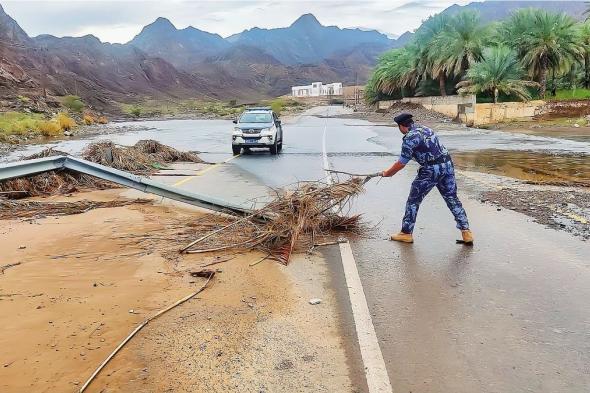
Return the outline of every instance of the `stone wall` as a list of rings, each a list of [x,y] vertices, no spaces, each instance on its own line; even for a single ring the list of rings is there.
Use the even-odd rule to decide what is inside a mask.
[[[545,105],[545,101],[515,102],[510,102],[494,104],[476,104],[475,95],[459,96],[455,96],[415,97],[405,98],[400,101],[381,101],[377,104],[379,109],[388,109],[396,103],[408,103],[419,104],[430,110],[443,114],[456,121],[472,126],[477,126],[513,120],[530,118],[543,113]]]
[[[471,95],[463,96],[456,95],[452,96],[415,97],[403,98],[401,102],[408,103],[420,104],[429,110],[432,110],[445,115],[453,119],[457,119],[460,113],[460,108],[472,108],[475,104],[475,96]]]
[[[497,123],[511,120],[531,118],[536,115],[540,115],[546,102],[539,100],[535,101],[523,102],[510,102],[494,104],[476,104],[474,116],[472,124],[475,126]]]
[[[456,95],[443,97],[442,96],[424,97],[409,97],[394,101],[381,101],[377,104],[379,109],[388,109],[396,103],[409,103],[421,105],[427,109],[443,114],[453,119],[460,121],[459,114],[472,111],[475,105],[475,95],[461,96]]]

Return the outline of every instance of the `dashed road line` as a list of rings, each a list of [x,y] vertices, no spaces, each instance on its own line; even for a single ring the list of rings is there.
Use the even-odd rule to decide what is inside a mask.
[[[240,156],[242,154],[234,156],[233,156],[226,160],[222,162],[211,165],[208,167],[198,172],[196,175],[187,177],[173,184],[174,187],[177,187],[186,183],[197,177],[201,176],[211,170],[216,168],[221,165],[227,163],[236,158]]]
[[[364,366],[369,393],[391,393],[393,392],[383,357],[376,334],[360,278],[357,266],[352,251],[350,243],[346,242],[340,244],[340,248],[341,258],[353,314],[354,321],[362,359]],[[326,148],[326,138],[328,122],[328,117],[326,116],[322,140],[323,161],[327,182],[332,185],[333,180],[331,174],[326,170],[330,169]]]

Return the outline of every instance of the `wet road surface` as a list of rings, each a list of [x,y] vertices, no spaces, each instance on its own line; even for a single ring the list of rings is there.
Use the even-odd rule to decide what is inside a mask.
[[[398,231],[409,187],[417,167],[411,164],[393,178],[370,182],[354,206],[374,228],[369,237],[353,240],[352,247],[394,392],[587,392],[590,385],[590,267],[590,249],[587,242],[531,222],[525,215],[484,205],[465,193],[460,193],[476,237],[475,247],[466,247],[454,244],[459,233],[442,199],[435,190],[425,199],[418,217],[413,246],[386,241],[389,233]],[[330,165],[336,169],[359,173],[371,173],[384,169],[395,160],[402,139],[395,128],[372,125],[365,121],[301,116],[291,122],[285,122],[285,153],[274,158],[265,152],[243,155],[216,168],[215,174],[196,178],[179,186],[244,203],[252,197],[263,195],[267,186],[279,187],[301,180],[324,179],[322,155],[322,132],[327,124],[327,151]],[[225,121],[169,121],[148,123],[153,129],[122,135],[110,135],[103,138],[130,144],[139,139],[152,138],[181,149],[206,151],[205,159],[218,163],[231,158],[229,139],[232,123]],[[459,131],[443,130],[439,133],[445,145],[453,150],[541,150],[547,153],[587,154],[589,145],[585,142],[489,131]],[[57,148],[77,152],[84,144],[79,141],[68,141]],[[469,179],[459,176],[459,190]],[[324,114],[327,108],[318,108],[315,114]],[[345,286],[342,277],[335,285]]]

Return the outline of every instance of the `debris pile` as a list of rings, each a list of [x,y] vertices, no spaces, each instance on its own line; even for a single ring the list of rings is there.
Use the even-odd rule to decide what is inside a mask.
[[[203,235],[181,250],[187,253],[200,253],[233,249],[258,250],[267,253],[269,258],[274,259],[284,264],[288,263],[293,252],[302,249],[312,249],[319,244],[334,239],[337,232],[361,232],[360,215],[343,214],[351,199],[363,191],[364,178],[352,178],[347,181],[330,185],[319,182],[302,182],[284,191],[276,191],[276,195],[270,203],[246,217],[222,217],[218,215],[208,215],[191,227],[191,231],[197,230]]]
[[[52,148],[47,148],[37,153],[27,156],[21,158],[21,160],[29,160],[43,158],[57,156],[68,156],[69,154],[65,152]]]
[[[125,206],[133,204],[146,204],[152,202],[147,199],[123,200],[101,201],[94,201],[84,200],[78,201],[56,202],[24,201],[16,201],[0,199],[0,220],[31,218],[40,218],[48,216],[61,216],[85,213],[91,210],[101,208],[109,208]]]
[[[89,145],[82,155],[84,159],[92,162],[141,175],[148,175],[156,171],[167,163],[180,161],[200,163],[204,162],[194,153],[182,152],[153,140],[141,140],[133,146],[123,146],[117,145],[111,141],[101,141]],[[106,189],[119,187],[113,183],[84,174],[62,169],[31,176],[7,180],[0,182],[0,193],[7,198],[19,198],[31,196],[44,196],[70,193],[84,189]],[[69,154],[50,148],[35,154],[21,158],[27,160]]]
[[[142,153],[147,154],[156,162],[163,162],[167,163],[172,162],[189,162],[200,163],[204,162],[198,157],[198,155],[192,152],[183,152],[166,145],[164,145],[154,140],[139,140],[132,148]]]
[[[187,152],[182,152],[153,140],[142,140],[137,142],[134,146],[125,146],[117,145],[111,141],[103,141],[90,144],[82,154],[82,158],[89,161],[117,169],[140,174],[149,174],[160,168],[162,164],[179,161],[201,163],[203,162],[196,154]]]
[[[34,196],[44,196],[60,194],[69,194],[84,189],[101,189],[116,188],[115,184],[88,175],[66,170],[57,170],[31,176],[11,179],[0,182],[0,192],[3,196],[13,199]]]

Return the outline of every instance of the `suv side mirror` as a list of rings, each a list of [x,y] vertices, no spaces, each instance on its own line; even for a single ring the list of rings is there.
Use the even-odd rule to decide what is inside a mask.
[[[279,125],[281,125],[281,120],[276,120],[276,124]]]
[[[233,121],[234,124],[237,124],[238,122],[237,118],[236,120],[235,118]]]

